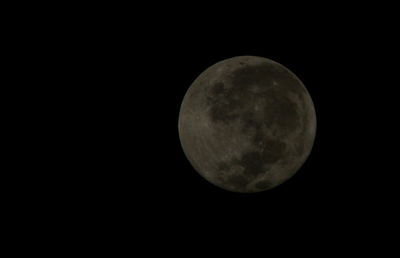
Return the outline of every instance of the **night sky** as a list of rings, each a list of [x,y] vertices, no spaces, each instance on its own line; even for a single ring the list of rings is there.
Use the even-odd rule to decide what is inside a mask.
[[[209,241],[215,244],[224,237],[245,238],[258,234],[265,234],[274,237],[280,234],[299,239],[305,231],[317,237],[339,234],[350,241],[352,234],[367,235],[372,230],[378,229],[394,215],[396,180],[390,179],[398,172],[389,163],[396,160],[397,151],[391,151],[387,146],[395,146],[395,124],[398,119],[396,94],[394,90],[398,85],[396,65],[388,65],[396,60],[394,30],[379,25],[368,15],[363,16],[357,12],[318,12],[313,16],[305,15],[271,17],[273,8],[268,13],[251,15],[251,11],[239,16],[218,13],[213,17],[185,12],[177,19],[172,19],[168,13],[160,16],[147,15],[145,20],[134,14],[106,16],[102,15],[72,24],[68,22],[54,30],[50,40],[40,45],[52,54],[47,62],[48,88],[39,93],[54,103],[43,106],[43,110],[52,110],[51,123],[42,133],[53,136],[51,146],[63,146],[61,152],[54,151],[56,147],[49,148],[47,172],[29,175],[45,187],[36,187],[43,197],[39,198],[47,208],[57,207],[71,226],[81,225],[99,233],[117,228],[140,237],[141,241],[151,243],[163,243],[175,233],[189,240],[192,235],[205,234],[203,246]],[[316,110],[317,126],[316,136],[312,152],[302,167],[290,180],[271,190],[252,194],[242,194],[225,191],[209,183],[196,172],[185,156],[179,141],[178,126],[179,109],[186,91],[199,74],[212,64],[224,59],[242,55],[262,56],[279,62],[296,74],[304,84],[312,98]],[[56,66],[56,60],[62,60],[62,66]],[[30,40],[39,37],[36,31]]]

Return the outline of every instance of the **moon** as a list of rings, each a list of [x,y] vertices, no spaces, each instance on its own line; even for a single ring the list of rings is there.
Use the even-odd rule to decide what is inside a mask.
[[[316,132],[316,116],[313,102],[306,88],[297,76],[284,66],[267,58],[252,56],[239,56],[223,60],[211,66],[198,76],[186,92],[180,108],[178,125],[179,137],[184,152],[190,163],[199,174],[211,183],[223,189],[234,192],[247,193],[253,193],[271,189],[283,183],[293,176],[307,159],[312,149]]]

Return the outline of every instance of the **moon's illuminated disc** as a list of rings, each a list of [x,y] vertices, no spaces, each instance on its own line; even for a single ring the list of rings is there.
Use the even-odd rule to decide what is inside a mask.
[[[211,183],[229,191],[250,193],[270,189],[279,185],[294,175],[309,156],[314,141],[316,129],[316,117],[313,102],[307,90],[300,80],[290,71],[280,64],[266,58],[251,56],[240,56],[224,60],[213,65],[204,71],[192,84],[186,93],[181,105],[178,124],[180,140],[185,154],[192,165],[198,173]]]

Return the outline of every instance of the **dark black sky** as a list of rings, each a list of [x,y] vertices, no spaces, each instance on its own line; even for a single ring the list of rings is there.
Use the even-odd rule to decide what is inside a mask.
[[[243,15],[238,16],[228,12],[215,15],[183,15],[172,19],[172,12],[159,15],[151,13],[142,17],[133,13],[117,15],[92,14],[86,21],[57,25],[50,37],[41,47],[53,50],[47,65],[51,66],[52,83],[61,80],[59,89],[51,88],[51,100],[64,108],[53,117],[63,117],[60,127],[65,130],[56,137],[65,144],[64,154],[52,159],[52,171],[63,171],[41,178],[42,182],[61,194],[52,203],[59,206],[63,213],[98,232],[116,227],[139,233],[143,242],[152,242],[156,235],[165,240],[177,231],[182,237],[205,233],[213,244],[228,236],[243,238],[267,232],[279,232],[299,239],[304,232],[325,236],[337,233],[350,238],[351,233],[362,234],[378,228],[393,215],[395,180],[388,180],[395,172],[388,163],[396,155],[386,147],[394,142],[393,131],[397,102],[393,101],[396,73],[396,46],[390,27],[377,24],[372,15],[354,15],[354,10],[328,13],[324,11],[272,17],[272,7],[266,15],[243,11]],[[313,99],[317,116],[317,132],[314,147],[307,161],[293,178],[273,190],[255,194],[242,194],[227,192],[212,185],[198,175],[185,157],[179,142],[178,125],[179,108],[185,92],[198,75],[211,65],[223,59],[240,55],[252,55],[266,57],[283,64],[301,79]],[[62,59],[62,66],[54,65]]]

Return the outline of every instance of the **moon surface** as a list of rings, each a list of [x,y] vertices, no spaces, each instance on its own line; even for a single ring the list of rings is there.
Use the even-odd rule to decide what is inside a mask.
[[[315,139],[316,127],[316,118],[314,106],[311,97],[302,82],[290,71],[282,65],[267,58],[252,56],[238,56],[221,61],[211,66],[198,76],[186,93],[180,108],[178,127],[181,144],[184,152],[190,163],[198,173],[212,184],[229,191],[245,193],[259,192],[273,188],[281,184],[293,176],[299,169],[310,154]]]

